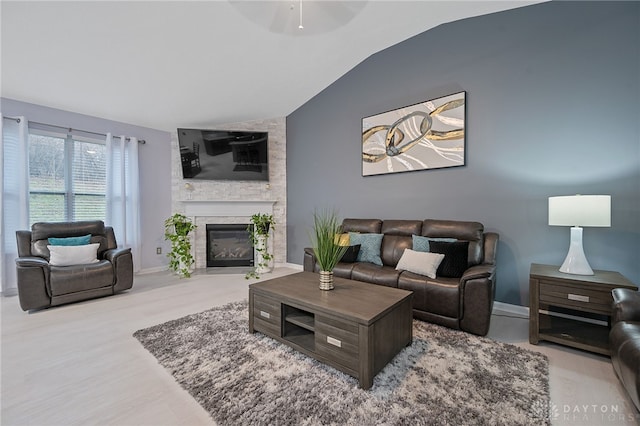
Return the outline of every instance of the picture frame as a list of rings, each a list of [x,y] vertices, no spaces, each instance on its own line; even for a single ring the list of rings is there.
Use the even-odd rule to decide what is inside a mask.
[[[466,116],[466,90],[371,116],[362,118],[362,175],[367,176],[465,166],[466,136],[465,122]]]

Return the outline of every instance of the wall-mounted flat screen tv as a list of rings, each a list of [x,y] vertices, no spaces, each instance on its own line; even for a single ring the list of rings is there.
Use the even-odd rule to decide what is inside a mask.
[[[269,181],[268,158],[268,132],[189,129],[177,128],[183,178],[188,179],[219,180],[250,181]]]

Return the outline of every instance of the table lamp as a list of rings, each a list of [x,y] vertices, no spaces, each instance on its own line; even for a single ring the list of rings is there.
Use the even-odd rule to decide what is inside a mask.
[[[571,226],[570,243],[568,254],[559,270],[564,273],[580,275],[593,275],[594,273],[585,256],[583,248],[583,227],[611,227],[611,197],[607,195],[575,195],[573,196],[559,196],[549,197],[548,220],[550,226]]]

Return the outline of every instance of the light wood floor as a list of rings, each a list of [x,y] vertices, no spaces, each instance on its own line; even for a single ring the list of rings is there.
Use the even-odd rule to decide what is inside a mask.
[[[115,296],[78,303],[28,314],[21,311],[16,297],[1,298],[1,410],[0,425],[214,425],[209,416],[172,378],[138,342],[131,334],[136,330],[228,303],[246,298],[248,284],[243,275],[209,274],[201,272],[188,279],[180,279],[167,273],[158,273],[136,276],[133,290]],[[489,337],[545,353],[550,358],[551,398],[558,415],[552,423],[567,425],[599,425],[638,424],[638,414],[616,378],[608,358],[551,344],[533,346],[528,343],[528,323],[526,319],[494,315]],[[298,272],[288,268],[279,268],[262,279]]]

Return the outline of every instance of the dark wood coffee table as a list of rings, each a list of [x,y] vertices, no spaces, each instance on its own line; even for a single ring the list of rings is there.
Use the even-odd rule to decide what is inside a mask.
[[[259,331],[295,349],[358,379],[361,388],[367,389],[372,386],[375,375],[403,349],[412,343],[412,292],[404,290],[339,278],[334,279],[334,290],[324,291],[319,289],[319,275],[309,272],[302,272],[249,285],[249,332]]]

